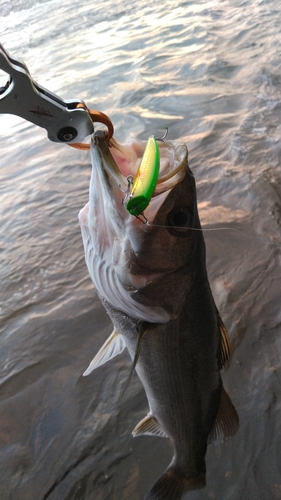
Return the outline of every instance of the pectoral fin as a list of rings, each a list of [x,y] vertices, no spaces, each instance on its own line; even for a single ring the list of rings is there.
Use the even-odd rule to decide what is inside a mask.
[[[238,429],[239,425],[239,418],[234,406],[224,388],[222,388],[220,403],[216,419],[212,430],[209,436],[208,441],[217,443],[221,442],[225,439],[230,437],[234,435]]]
[[[103,345],[94,358],[87,369],[83,374],[83,376],[89,375],[93,370],[109,361],[119,354],[125,349],[126,345],[121,335],[114,329],[110,336]]]
[[[147,323],[143,321],[140,321],[138,335],[136,350],[134,357],[132,366],[127,380],[122,390],[121,394],[121,398],[123,397],[129,385],[140,354],[142,341],[143,336],[147,328]]]
[[[148,413],[137,425],[134,429],[132,433],[133,437],[135,437],[141,435],[151,435],[156,436],[163,437],[167,438],[168,437],[164,431],[162,429],[158,423],[150,413]]]

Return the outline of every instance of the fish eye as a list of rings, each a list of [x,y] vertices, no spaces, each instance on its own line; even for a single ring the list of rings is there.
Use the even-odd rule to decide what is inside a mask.
[[[169,213],[167,223],[168,221],[168,226],[172,227],[175,230],[181,231],[189,226],[190,220],[190,214],[188,209],[184,206],[176,207]]]

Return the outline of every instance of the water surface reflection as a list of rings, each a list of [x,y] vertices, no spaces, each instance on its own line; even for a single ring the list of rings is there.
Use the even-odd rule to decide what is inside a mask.
[[[121,141],[134,136],[145,138],[168,125],[169,136],[186,142],[189,148],[190,165],[196,177],[200,212],[205,233],[209,274],[216,301],[230,334],[234,351],[231,365],[224,375],[224,383],[239,413],[241,424],[238,434],[221,446],[210,446],[207,453],[208,485],[203,492],[193,494],[192,498],[226,500],[281,499],[280,386],[281,370],[280,255],[281,251],[280,128],[280,10],[277,0],[247,2],[238,0],[192,2],[188,1],[116,2],[107,1],[94,6],[87,0],[75,5],[56,0],[7,3],[0,0],[2,19],[0,30],[1,42],[12,55],[23,58],[37,82],[66,99],[81,98],[91,107],[108,113],[116,128],[116,138]],[[148,437],[133,440],[130,433],[148,408],[139,380],[135,376],[123,400],[118,397],[131,363],[125,353],[87,378],[80,377],[87,365],[110,332],[111,326],[87,275],[77,214],[87,200],[90,166],[87,154],[48,141],[45,131],[14,117],[0,116],[1,167],[0,288],[1,324],[0,402],[1,476],[0,495],[3,500],[141,499],[169,462],[171,451],[168,441]]]

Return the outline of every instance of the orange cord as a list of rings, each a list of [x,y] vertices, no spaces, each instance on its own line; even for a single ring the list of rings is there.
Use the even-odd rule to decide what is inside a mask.
[[[76,107],[85,109],[89,114],[93,122],[97,122],[102,123],[107,126],[108,132],[107,130],[107,135],[106,139],[108,143],[112,137],[114,132],[114,128],[112,123],[108,116],[105,114],[99,111],[95,110],[90,110],[85,104],[81,103]],[[68,145],[74,148],[82,150],[87,150],[91,149],[89,144],[79,143],[68,143]]]

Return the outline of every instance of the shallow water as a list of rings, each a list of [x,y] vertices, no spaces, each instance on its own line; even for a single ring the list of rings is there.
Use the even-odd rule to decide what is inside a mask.
[[[280,298],[281,262],[281,146],[280,139],[281,57],[281,12],[278,0],[178,1],[155,0],[151,2],[106,1],[94,6],[89,0],[81,0],[78,5],[56,0],[0,1],[0,41],[11,54],[24,60],[36,81],[65,99],[80,98],[90,107],[106,112],[114,122],[116,139],[122,141],[129,137],[144,138],[168,126],[170,138],[186,142],[189,149],[189,161],[197,182],[199,210],[205,233],[209,276],[216,302],[229,331],[233,349],[232,363],[222,378],[240,416],[240,429],[235,437],[219,446],[209,445],[207,456],[208,482],[205,490],[191,494],[186,498],[228,500],[281,499],[281,317]],[[87,273],[77,215],[87,200],[90,169],[89,154],[48,141],[45,131],[14,116],[0,115],[1,173],[0,271],[1,275],[0,426],[1,500],[98,500],[141,499],[168,464],[172,453],[168,441],[149,437],[133,439],[130,432],[147,411],[145,396],[136,375],[121,402],[119,396],[130,369],[130,359],[125,353],[84,379],[81,375],[111,330],[109,319],[101,306]]]

